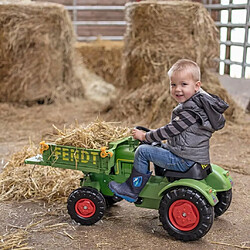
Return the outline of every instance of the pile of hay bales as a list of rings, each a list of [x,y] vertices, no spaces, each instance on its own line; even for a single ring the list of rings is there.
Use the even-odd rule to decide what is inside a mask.
[[[121,67],[123,47],[124,45],[123,41],[104,41],[99,39],[99,40],[90,43],[86,43],[82,42],[76,44],[76,48],[82,56],[82,60],[88,69],[104,79],[106,82],[111,83],[117,87],[122,87],[121,78]]]
[[[140,1],[126,4],[126,12],[127,28],[125,36],[122,69],[122,80],[127,89],[120,99],[112,115],[119,119],[125,119],[131,122],[140,122],[147,125],[156,126],[160,124],[165,124],[169,121],[171,110],[176,105],[175,101],[171,99],[169,91],[169,80],[167,76],[167,72],[174,63],[179,59],[183,58],[190,59],[198,63],[201,69],[203,87],[206,91],[216,94],[228,102],[231,105],[226,114],[228,120],[234,120],[237,115],[238,108],[232,99],[221,85],[216,75],[212,72],[217,66],[215,59],[219,57],[219,47],[218,32],[212,19],[207,11],[201,4],[192,2],[182,1]]]
[[[75,36],[70,18],[68,13],[63,6],[59,4],[31,2],[5,2],[0,5],[0,102],[14,102],[31,103],[39,101],[42,102],[52,102],[58,99],[66,100],[72,97],[84,95],[83,80],[81,71],[80,58],[74,47],[75,41]]]

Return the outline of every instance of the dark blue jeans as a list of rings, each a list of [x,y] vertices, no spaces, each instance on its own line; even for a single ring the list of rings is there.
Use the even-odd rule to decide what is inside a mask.
[[[163,148],[145,144],[141,144],[137,149],[135,153],[134,163],[134,167],[137,171],[141,173],[146,174],[148,173],[148,170],[149,162],[153,162],[156,165],[162,168],[183,172],[184,172],[190,168],[194,163],[194,162],[190,160],[184,159],[172,153],[168,150]]]

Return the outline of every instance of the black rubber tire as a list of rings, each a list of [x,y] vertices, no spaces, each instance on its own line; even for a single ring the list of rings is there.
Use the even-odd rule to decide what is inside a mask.
[[[230,205],[232,200],[232,189],[229,189],[231,190],[221,192],[217,192],[217,196],[219,200],[219,202],[215,205],[214,209],[215,217],[221,216],[222,214],[226,212]]]
[[[103,216],[105,211],[106,206],[104,197],[103,196],[99,191],[93,188],[89,187],[82,187],[73,191],[68,198],[67,205],[68,212],[71,218],[78,223],[79,223],[83,225],[91,225],[95,223],[100,220]]]
[[[214,217],[214,213],[213,208],[201,194],[197,191],[190,188],[184,187],[178,187],[180,188],[173,189],[167,192],[163,197],[160,204],[159,210],[160,220],[163,224],[163,228],[172,236],[178,240],[186,241],[190,241],[197,240],[204,236],[210,229],[213,223]],[[179,225],[185,220],[191,220],[195,220],[194,224],[186,225]],[[191,209],[186,213],[184,212],[188,205]],[[185,205],[174,205],[179,203],[183,203]],[[178,211],[178,216],[173,212]],[[178,219],[183,219],[183,221],[178,222]]]

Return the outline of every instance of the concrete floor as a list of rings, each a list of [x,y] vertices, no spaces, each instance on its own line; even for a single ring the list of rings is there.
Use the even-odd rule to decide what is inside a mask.
[[[228,92],[236,102],[240,106],[245,110],[249,112],[250,112],[250,79],[238,78],[233,78],[227,75],[219,75],[219,78],[222,85]]]

